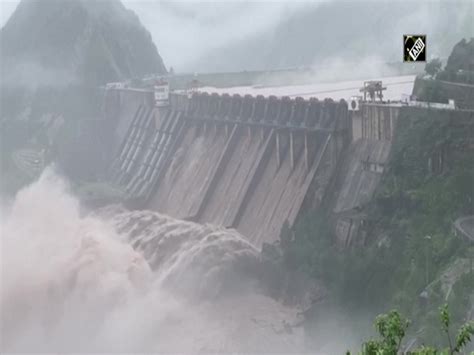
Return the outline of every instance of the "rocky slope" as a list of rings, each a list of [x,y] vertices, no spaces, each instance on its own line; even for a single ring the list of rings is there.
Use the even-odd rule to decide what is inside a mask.
[[[151,73],[162,73],[166,71],[162,60],[151,38],[150,34],[141,24],[137,16],[131,11],[126,9],[119,0],[90,1],[82,0],[51,0],[47,1],[23,0],[0,33],[2,53],[2,72],[3,82],[29,84],[36,83],[40,85],[51,84],[78,83],[97,84],[139,76]]]
[[[1,166],[3,177],[12,176],[10,180],[16,185],[21,179],[14,174],[15,169],[13,157],[21,150],[45,152],[50,161],[58,162],[71,177],[92,178],[87,171],[97,171],[97,167],[106,166],[108,138],[112,123],[100,119],[101,94],[98,87],[108,82],[120,81],[151,74],[165,74],[166,69],[149,32],[144,28],[135,14],[124,7],[120,0],[22,0],[9,20],[0,32],[0,116]],[[55,135],[50,134],[49,122],[59,121],[64,123]],[[9,185],[5,189],[0,183],[1,191],[15,190]]]
[[[452,52],[447,61],[446,70],[456,71],[459,70],[467,70],[471,71],[474,70],[474,37],[469,40],[463,39],[455,45]]]
[[[446,103],[453,99],[455,104],[458,108],[465,109],[474,109],[474,38],[468,39],[464,38],[456,44],[448,58],[445,68],[436,74],[435,78],[423,77],[417,77],[414,87],[413,93],[419,100]]]

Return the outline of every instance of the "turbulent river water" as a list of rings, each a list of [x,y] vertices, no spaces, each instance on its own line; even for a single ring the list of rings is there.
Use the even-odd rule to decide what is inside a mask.
[[[296,311],[263,294],[254,275],[259,263],[259,251],[235,231],[178,220],[149,211],[128,211],[118,206],[111,206],[89,213],[82,211],[78,200],[69,192],[68,183],[48,168],[38,180],[18,193],[14,201],[1,212],[1,333],[0,352],[185,352],[269,352],[292,353],[304,351],[302,328],[290,325],[296,322]]]

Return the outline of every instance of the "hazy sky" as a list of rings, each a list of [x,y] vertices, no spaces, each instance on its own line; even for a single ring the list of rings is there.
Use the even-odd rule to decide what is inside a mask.
[[[186,70],[186,64],[202,55],[211,48],[221,46],[226,42],[242,38],[256,32],[265,30],[276,24],[284,16],[288,16],[290,12],[297,11],[306,4],[301,1],[245,1],[209,1],[197,0],[175,1],[145,0],[121,0],[125,5],[136,12],[144,25],[151,33],[159,51],[167,66],[173,66],[178,70]],[[3,27],[20,0],[0,0],[0,25]]]
[[[19,2],[19,0],[0,0],[0,24],[2,28],[3,26],[10,16],[13,11],[14,11],[16,7]]]
[[[296,11],[304,11],[310,2],[314,6],[324,0],[184,0],[122,0],[125,6],[135,11],[144,25],[151,33],[154,41],[167,67],[173,66],[176,71],[186,71],[193,67],[193,63],[212,49],[220,47],[228,48],[229,43],[262,32],[267,31]],[[432,27],[432,18],[418,13],[406,15],[399,29],[408,30],[421,28],[425,29],[422,33],[430,33],[425,27]],[[20,0],[0,0],[0,25],[3,27]],[[415,3],[423,3],[425,8],[438,7],[440,2],[450,3],[451,0],[416,0]],[[325,0],[330,1],[363,1],[361,0]],[[431,54],[440,55],[434,52]]]

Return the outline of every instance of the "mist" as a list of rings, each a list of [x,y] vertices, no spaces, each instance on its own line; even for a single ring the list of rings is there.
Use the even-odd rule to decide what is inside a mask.
[[[50,68],[43,65],[33,60],[17,60],[13,63],[3,64],[1,70],[2,75],[1,84],[6,88],[12,88],[19,87],[26,88],[30,90],[34,90],[42,87],[46,87],[58,89],[64,89],[71,85],[77,85],[82,81],[68,69]]]
[[[472,180],[473,165],[463,170],[471,155],[472,131],[463,115],[472,109],[472,61],[462,37],[474,36],[473,1],[258,1],[214,1],[90,0],[25,0],[23,10],[12,17],[19,0],[0,0],[1,54],[0,251],[0,353],[120,353],[296,353],[335,354],[356,348],[374,336],[373,321],[378,314],[397,307],[418,322],[402,344],[435,339],[418,337],[428,323],[418,313],[434,314],[435,301],[421,307],[421,295],[450,272],[450,260],[468,260],[451,222],[473,215],[471,192],[463,182]],[[439,67],[440,76],[423,74],[427,63],[403,64],[402,34],[427,34],[427,59],[457,57],[452,69]],[[383,94],[369,99],[349,101],[369,79],[383,80]],[[454,91],[420,90],[420,86],[453,79]],[[440,263],[435,257],[452,249],[460,247]],[[425,243],[433,238],[433,250]]]
[[[447,1],[418,1],[414,2],[398,1],[394,2],[354,1],[300,2],[300,10],[283,17],[279,23],[264,33],[257,33],[242,40],[233,41],[217,49],[211,51],[195,61],[192,66],[196,71],[222,72],[248,70],[274,70],[290,68],[315,67],[323,69],[329,63],[336,61],[344,61],[346,68],[356,68],[359,62],[374,59],[387,63],[402,62],[402,34],[418,33],[426,34],[428,43],[428,59],[438,57],[446,60],[446,54],[461,37],[474,37],[474,30],[471,24],[474,20],[472,2],[466,1],[451,2]],[[456,26],[455,32],[452,25]]]
[[[297,11],[302,7],[302,3],[259,1],[189,1],[177,2],[165,1],[155,2],[139,0],[125,0],[124,4],[135,11],[151,33],[155,42],[169,66],[178,71],[189,71],[192,67],[193,62],[210,51],[221,47],[231,42],[243,40],[255,35],[270,30],[288,15]]]
[[[135,12],[150,33],[168,68],[172,67],[176,72],[201,72],[259,70],[304,66],[324,67],[328,62],[344,60],[348,66],[364,60],[371,61],[374,57],[381,62],[401,62],[401,37],[407,33],[423,33],[428,35],[430,58],[441,57],[458,40],[458,36],[474,37],[474,30],[469,24],[474,21],[471,1],[431,1],[421,0],[408,4],[404,1],[375,3],[374,1],[305,1],[285,2],[259,1],[205,1],[189,0],[180,2],[139,0],[123,0],[124,5]],[[302,26],[310,16],[317,15],[320,7],[339,14],[340,20],[355,30],[342,31],[328,23],[317,20]],[[0,26],[4,25],[17,5],[18,0],[1,0],[2,12]],[[288,42],[288,33],[297,31],[302,35]],[[333,50],[331,43],[345,43]],[[324,36],[323,43],[320,37],[324,33],[331,33],[331,38]],[[456,24],[458,35],[453,32],[452,24]],[[307,42],[310,38],[314,38],[314,45],[310,46],[311,41]],[[364,35],[356,36],[362,30]],[[352,16],[352,8],[357,10]]]
[[[118,351],[149,352],[228,352],[232,351],[259,352],[274,351],[303,352],[302,329],[285,334],[281,320],[291,322],[296,312],[263,295],[246,269],[257,264],[258,251],[236,232],[208,225],[203,226],[178,220],[149,211],[127,211],[116,205],[90,214],[71,193],[68,182],[59,176],[53,168],[47,168],[38,180],[20,191],[2,213],[1,268],[2,285],[0,302],[1,316],[2,352],[114,352]]]
[[[155,43],[168,66],[177,71],[186,71],[190,69],[194,61],[214,49],[221,47],[230,42],[242,40],[271,29],[287,16],[298,11],[305,6],[303,2],[244,1],[200,1],[196,0],[178,1],[124,0],[123,2],[126,7],[134,11],[151,34]],[[2,11],[0,22],[1,28],[7,22],[9,17],[18,4],[19,0],[0,0]]]

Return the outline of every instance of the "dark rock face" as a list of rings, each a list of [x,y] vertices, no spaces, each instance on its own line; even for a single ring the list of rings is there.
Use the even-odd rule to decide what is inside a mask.
[[[469,40],[463,39],[455,45],[448,59],[445,69],[436,75],[436,80],[425,80],[421,78],[417,78],[413,89],[413,94],[423,101],[447,103],[450,99],[454,100],[457,107],[463,109],[472,109],[474,105],[474,37]]]
[[[0,32],[0,37],[2,52],[2,76],[7,83],[33,84],[37,81],[38,85],[57,84],[81,84],[94,85],[141,76],[152,73],[165,73],[166,69],[149,33],[141,24],[137,16],[131,11],[126,9],[119,0],[90,1],[86,0],[49,0],[45,1],[23,0],[8,22]]]
[[[465,40],[467,39],[463,39],[455,45],[452,52],[447,61],[446,70],[455,72],[459,70],[474,71],[474,38],[472,38],[468,41]]]
[[[148,31],[142,26],[137,16],[131,11],[126,9],[120,0],[22,0],[8,22],[0,31],[0,112],[2,151],[2,173],[13,174],[15,169],[8,165],[9,157],[17,150],[31,145],[38,151],[46,150],[51,161],[56,162],[70,178],[94,179],[104,171],[108,161],[108,149],[114,121],[101,120],[101,93],[99,87],[108,82],[121,81],[151,74],[161,74],[167,71]],[[40,124],[48,117],[60,117],[64,123],[54,140],[37,139],[44,134]]]

